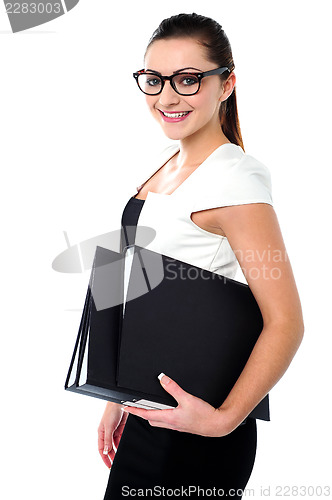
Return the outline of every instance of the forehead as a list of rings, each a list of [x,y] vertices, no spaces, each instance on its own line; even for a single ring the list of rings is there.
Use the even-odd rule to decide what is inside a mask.
[[[206,68],[208,63],[204,52],[204,48],[198,43],[196,39],[188,38],[171,38],[173,39],[159,40],[153,42],[147,51],[144,62],[145,68],[153,69],[162,73],[168,74],[180,68],[189,67],[193,67],[202,70]]]

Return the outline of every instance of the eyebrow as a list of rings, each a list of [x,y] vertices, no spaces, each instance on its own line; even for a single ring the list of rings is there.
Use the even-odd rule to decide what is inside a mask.
[[[176,74],[175,73],[189,69],[193,69],[198,71],[201,72],[202,72],[202,70],[192,67],[184,67],[186,68],[182,68],[172,72],[174,73],[172,74]],[[157,71],[147,68],[145,71],[152,71],[160,75],[161,75],[161,73]]]

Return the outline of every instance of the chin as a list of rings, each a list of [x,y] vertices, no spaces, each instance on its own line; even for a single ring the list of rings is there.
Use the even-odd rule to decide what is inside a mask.
[[[172,140],[180,140],[184,139],[185,136],[182,134],[177,134],[174,132],[172,133],[163,129],[165,136]]]
[[[162,130],[166,137],[173,140],[182,140],[191,135],[192,135],[193,131],[176,130],[176,128],[172,129],[171,125],[168,127],[159,122]]]
[[[196,131],[187,131],[186,133],[177,131],[178,132],[174,131],[166,130],[162,127],[162,129],[165,135],[166,136],[170,139],[175,140],[183,140],[195,134]]]

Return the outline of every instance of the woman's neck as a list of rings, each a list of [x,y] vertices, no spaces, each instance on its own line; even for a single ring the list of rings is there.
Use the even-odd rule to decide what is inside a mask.
[[[197,138],[191,136],[179,141],[180,145],[180,149],[178,153],[174,158],[175,162],[179,168],[188,167],[192,167],[194,168],[201,164],[213,151],[223,144],[232,142],[227,139],[221,130],[221,133],[215,135],[214,137],[208,136]]]

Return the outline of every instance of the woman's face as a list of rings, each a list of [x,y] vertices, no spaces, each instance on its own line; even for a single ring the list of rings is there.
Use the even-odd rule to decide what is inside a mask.
[[[151,96],[145,94],[146,102],[153,116],[160,124],[166,136],[174,140],[181,140],[199,131],[214,132],[221,130],[218,113],[221,101],[226,100],[230,94],[235,83],[235,77],[233,73],[232,85],[228,84],[224,92],[219,75],[213,75],[203,78],[198,93],[191,96],[183,96],[176,93],[171,86],[169,81],[166,81],[163,90],[159,95]],[[204,48],[191,38],[176,38],[165,40],[159,40],[152,43],[146,54],[144,63],[145,69],[157,71],[164,75],[170,75],[186,67],[185,72],[202,72],[217,68],[216,64],[209,61],[205,58]],[[182,121],[166,121],[162,111],[169,113],[191,111]]]

